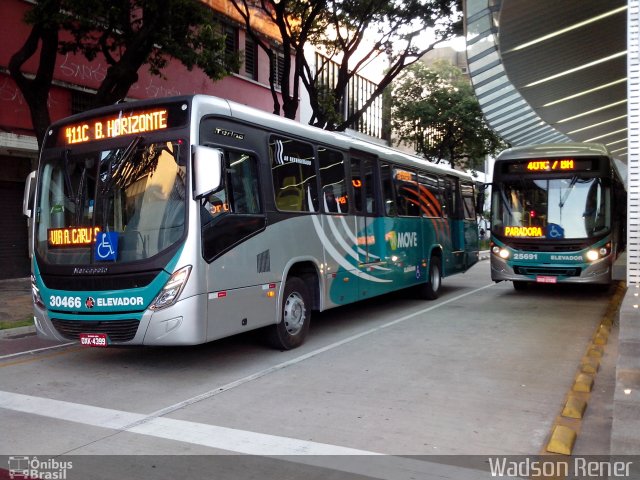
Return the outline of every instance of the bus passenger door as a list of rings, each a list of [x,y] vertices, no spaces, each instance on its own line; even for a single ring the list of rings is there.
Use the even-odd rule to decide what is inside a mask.
[[[463,231],[463,239],[464,261],[463,269],[465,270],[469,268],[478,261],[479,242],[478,227],[475,204],[476,203],[475,190],[473,184],[466,182],[460,184]]]
[[[450,236],[449,241],[450,249],[446,249],[450,252],[445,254],[444,265],[445,274],[447,275],[464,270],[464,225],[462,219],[462,213],[459,180],[454,177],[447,177],[443,179],[444,185],[445,207],[444,211],[448,221]]]
[[[355,215],[356,249],[358,253],[359,265],[359,299],[370,297],[387,291],[390,283],[390,270],[386,262],[384,221],[379,214],[379,209],[376,203],[376,190],[377,180],[375,158],[356,152],[352,152],[350,165],[351,169],[351,185],[353,192],[353,204]]]
[[[318,147],[319,176],[321,185],[322,235],[324,250],[324,264],[325,300],[331,305],[340,305],[355,302],[358,298],[358,269],[359,259],[356,247],[356,220],[350,213],[352,200],[352,191],[349,185],[346,156],[340,151],[324,147]]]

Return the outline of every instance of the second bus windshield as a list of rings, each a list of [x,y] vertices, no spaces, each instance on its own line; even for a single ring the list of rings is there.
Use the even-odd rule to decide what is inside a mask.
[[[611,196],[610,187],[605,185],[601,178],[581,178],[574,176],[569,178],[551,179],[519,179],[494,185],[492,204],[492,228],[496,234],[508,237],[539,237],[549,239],[579,239],[599,236],[607,232],[611,226]]]

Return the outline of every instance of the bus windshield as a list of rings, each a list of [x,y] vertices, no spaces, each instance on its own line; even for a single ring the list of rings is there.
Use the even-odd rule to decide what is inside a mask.
[[[142,137],[136,137],[125,147],[108,150],[98,150],[80,153],[67,149],[56,155],[43,154],[40,175],[39,195],[35,229],[35,249],[45,261],[58,264],[89,264],[103,262],[129,262],[149,258],[164,250],[182,238],[185,230],[186,202],[186,166],[178,141],[142,145]],[[99,246],[96,237],[104,232],[109,232],[109,236],[103,236]]]
[[[495,234],[507,237],[543,238],[552,240],[573,239],[581,239],[601,236],[611,229],[611,188],[600,178],[582,178],[574,176],[569,178],[543,179],[521,178],[494,185],[492,203],[492,229]]]

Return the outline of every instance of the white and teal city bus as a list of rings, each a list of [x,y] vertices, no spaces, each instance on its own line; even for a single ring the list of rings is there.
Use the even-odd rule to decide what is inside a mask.
[[[613,159],[604,146],[590,143],[565,143],[527,146],[509,149],[501,153],[495,161],[492,187],[491,220],[491,276],[494,281],[511,280],[516,289],[522,289],[530,283],[584,283],[607,284],[612,281],[613,262],[624,249],[626,217],[626,189]]]
[[[437,297],[443,277],[466,270],[478,260],[478,240],[475,207],[475,183],[471,175],[443,168],[382,146],[310,127],[218,98],[199,95],[119,104],[80,114],[53,124],[47,132],[39,163],[33,206],[24,209],[33,216],[33,291],[37,332],[44,337],[61,341],[72,339],[89,346],[198,344],[264,326],[274,346],[288,350],[301,344],[307,334],[312,311],[320,311],[412,286],[430,300]]]

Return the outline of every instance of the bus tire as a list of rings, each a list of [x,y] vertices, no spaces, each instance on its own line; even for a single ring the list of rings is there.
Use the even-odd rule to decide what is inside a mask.
[[[442,276],[441,271],[441,261],[439,256],[435,255],[430,259],[427,277],[427,282],[421,285],[420,286],[420,296],[425,299],[430,300],[438,299],[440,293]]]
[[[528,285],[527,282],[523,281],[518,281],[514,280],[513,282],[513,286],[516,291],[521,291],[526,290]]]
[[[286,280],[283,296],[280,321],[276,324],[271,326],[268,339],[270,344],[275,348],[282,350],[289,350],[300,346],[304,341],[307,335],[309,328],[311,316],[311,298],[306,285],[299,277],[291,277]]]

